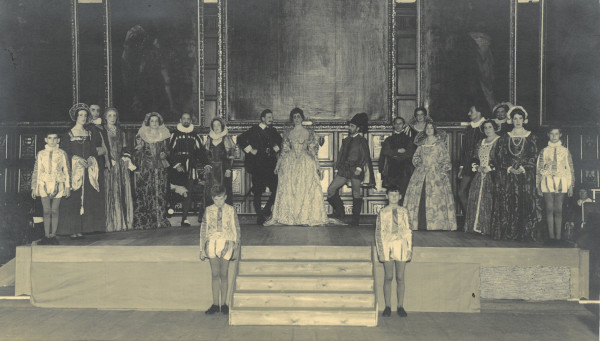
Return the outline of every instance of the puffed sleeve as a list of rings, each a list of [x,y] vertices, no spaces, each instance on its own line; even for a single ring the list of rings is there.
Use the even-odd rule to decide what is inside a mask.
[[[69,161],[69,157],[65,151],[61,150],[63,158],[64,158],[63,163],[63,170],[65,178],[65,185],[68,189],[71,185],[71,179],[70,181],[71,175],[71,169]]]
[[[439,147],[441,148],[440,153],[439,166],[441,170],[447,172],[451,170],[452,168],[448,148],[447,141],[446,139]]]
[[[536,170],[536,188],[541,191],[541,183],[543,175],[542,174],[542,170],[544,169],[545,165],[544,159],[543,154],[544,156],[545,147],[539,154],[538,156]]]
[[[570,189],[573,190],[574,185],[575,181],[575,177],[573,161],[571,153],[567,150],[568,164],[570,172],[571,180],[571,184]]]

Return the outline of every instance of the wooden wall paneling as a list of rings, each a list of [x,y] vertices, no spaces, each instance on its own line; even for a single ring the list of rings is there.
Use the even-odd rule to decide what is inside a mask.
[[[37,151],[37,135],[33,134],[20,134],[19,137],[19,159],[24,160],[28,160],[35,159]]]
[[[19,168],[18,173],[18,192],[20,192],[25,191],[23,192],[31,191],[31,185],[33,168]]]
[[[232,191],[234,195],[235,196],[240,195],[238,196],[242,196],[246,194],[245,189],[246,189],[245,180],[245,168],[235,168],[235,166],[232,170]]]
[[[584,160],[598,160],[598,135],[580,135],[581,141],[581,158]]]
[[[323,143],[320,147],[318,153],[318,159],[321,161],[333,161],[333,150],[334,144],[333,133],[317,133],[317,135]]]
[[[367,212],[366,213],[375,215],[388,204],[386,199],[375,199],[373,200],[368,200],[367,204],[368,208]]]
[[[371,154],[372,161],[375,162],[379,161],[382,147],[383,143],[387,137],[391,136],[391,132],[372,132],[368,134],[368,141]]]

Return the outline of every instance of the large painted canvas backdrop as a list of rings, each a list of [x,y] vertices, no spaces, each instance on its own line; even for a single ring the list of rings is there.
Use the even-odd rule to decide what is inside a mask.
[[[422,69],[421,88],[424,105],[428,107],[432,118],[437,121],[463,121],[468,119],[467,114],[471,105],[477,105],[487,117],[495,104],[509,100],[510,19],[510,1],[502,0],[423,0],[422,17]]]
[[[358,112],[367,112],[372,120],[385,120],[388,116],[388,4],[387,0],[289,0],[227,0],[228,39],[228,117],[233,120],[255,120],[263,109],[269,108],[274,111],[276,120],[287,120],[291,109],[295,107],[301,107],[311,119],[341,121]]]
[[[198,73],[197,50],[197,2],[193,0],[166,1],[162,0],[130,0],[126,1],[110,1],[109,7],[110,11],[112,58],[112,73],[114,105],[119,109],[121,121],[137,122],[142,121],[146,113],[154,111],[159,112],[167,122],[177,121],[183,112],[191,113],[194,118],[198,112]]]

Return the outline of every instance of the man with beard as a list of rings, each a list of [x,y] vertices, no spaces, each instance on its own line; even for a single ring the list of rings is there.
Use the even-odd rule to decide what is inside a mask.
[[[181,226],[185,227],[192,226],[187,218],[188,213],[191,205],[191,190],[192,182],[196,176],[195,170],[198,166],[205,165],[208,167],[208,159],[199,136],[195,133],[191,115],[188,113],[183,113],[175,131],[171,136],[169,144],[169,151],[170,149],[168,174],[170,185],[170,189],[183,198]],[[172,215],[172,208],[168,211]]]
[[[412,159],[415,149],[412,137],[406,132],[410,132],[410,128],[406,125],[405,120],[401,117],[396,117],[393,122],[394,131],[391,136],[385,139],[382,146],[379,162],[379,170],[382,175],[382,186],[386,188],[397,188],[401,194],[402,202],[411,176],[413,167],[412,163]]]
[[[512,104],[508,102],[503,102],[498,104],[493,108],[492,112],[493,120],[497,123],[498,127],[497,134],[501,136],[512,130],[512,125],[507,123],[507,114],[512,106]]]
[[[260,123],[251,127],[245,132],[238,136],[237,142],[240,147],[246,153],[245,162],[246,171],[252,175],[252,190],[254,194],[253,201],[254,208],[257,215],[257,224],[262,225],[271,213],[271,209],[274,204],[278,181],[277,176],[274,172],[277,161],[277,153],[279,152],[282,141],[282,137],[273,126],[273,112],[269,109],[264,109],[260,115]],[[261,210],[261,197],[266,188],[269,188],[271,194],[264,208]]]
[[[368,125],[368,117],[366,113],[358,113],[349,122],[349,136],[344,139],[335,166],[335,176],[333,180],[330,184],[327,191],[328,201],[334,210],[334,217],[340,219],[345,215],[343,203],[339,194],[339,189],[349,181],[351,181],[353,201],[351,226],[358,226],[363,203],[361,186],[362,182],[368,182],[371,186],[374,185],[374,177],[368,144],[363,134],[367,133]]]

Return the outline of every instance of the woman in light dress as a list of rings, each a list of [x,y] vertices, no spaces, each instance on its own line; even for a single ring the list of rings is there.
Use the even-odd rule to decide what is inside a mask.
[[[290,119],[293,123],[293,128],[285,132],[281,151],[275,171],[279,180],[272,217],[263,225],[302,225],[313,226],[324,225],[328,223],[341,223],[335,219],[328,218],[325,207],[324,196],[320,181],[321,172],[318,160],[318,151],[319,147],[318,138],[314,131],[305,127],[302,123],[305,119],[303,111],[295,107],[290,113]]]
[[[433,122],[426,122],[424,131],[418,134],[414,142],[418,146],[413,158],[415,169],[411,178],[406,192],[405,205],[409,213],[411,230],[457,230],[454,199],[450,183],[449,172],[452,168],[447,144],[447,134],[437,130]]]

